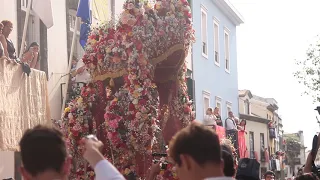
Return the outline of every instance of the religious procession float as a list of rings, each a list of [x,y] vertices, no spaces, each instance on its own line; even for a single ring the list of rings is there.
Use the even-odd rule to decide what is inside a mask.
[[[192,26],[190,5],[187,0],[156,0],[153,8],[147,1],[139,0],[127,0],[124,4],[119,20],[108,22],[92,29],[87,42],[86,51],[83,60],[92,78],[92,82],[87,84],[81,89],[81,94],[68,103],[63,114],[63,122],[62,129],[65,133],[70,152],[74,159],[74,166],[71,179],[94,179],[94,172],[82,158],[79,143],[80,139],[90,134],[95,134],[105,145],[103,151],[105,157],[119,169],[127,179],[145,179],[147,171],[151,166],[153,160],[152,153],[166,153],[166,146],[174,134],[180,129],[186,126],[193,120],[192,113],[192,108],[189,102],[185,77],[187,68],[185,59],[188,51],[195,38]],[[160,179],[177,179],[175,172],[169,164],[166,170],[162,171]]]

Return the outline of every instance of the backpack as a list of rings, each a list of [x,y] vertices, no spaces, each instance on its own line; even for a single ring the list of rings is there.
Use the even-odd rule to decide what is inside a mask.
[[[256,180],[260,180],[259,175],[260,163],[255,159],[243,158],[239,160],[237,172],[236,177],[236,179]]]

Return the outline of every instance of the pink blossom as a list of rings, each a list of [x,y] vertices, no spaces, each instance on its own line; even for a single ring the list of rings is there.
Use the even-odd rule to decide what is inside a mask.
[[[118,121],[116,118],[115,120],[109,121],[108,124],[110,128],[117,129],[118,127]]]
[[[129,10],[134,8],[134,4],[132,3],[128,3],[127,5],[127,9],[129,9]]]

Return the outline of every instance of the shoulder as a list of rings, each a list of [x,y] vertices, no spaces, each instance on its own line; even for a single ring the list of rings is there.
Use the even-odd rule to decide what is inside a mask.
[[[5,35],[0,34],[0,39],[1,41],[5,41],[7,39],[3,36]]]

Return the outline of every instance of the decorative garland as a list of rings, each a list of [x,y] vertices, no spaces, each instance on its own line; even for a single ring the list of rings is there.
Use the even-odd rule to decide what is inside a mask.
[[[94,79],[103,81],[111,77],[110,83],[115,78],[122,77],[125,84],[113,93],[103,87],[102,82],[94,83],[84,87],[80,97],[78,97],[69,104],[64,113],[64,128],[71,154],[77,162],[80,158],[81,150],[77,149],[78,141],[88,133],[101,134],[109,140],[104,143],[110,143],[110,147],[105,154],[126,177],[137,176],[144,177],[143,173],[135,171],[150,167],[153,145],[158,142],[154,135],[159,129],[158,113],[159,107],[159,97],[153,75],[156,64],[150,60],[163,56],[172,47],[178,44],[182,44],[186,53],[194,39],[194,30],[192,29],[190,8],[187,0],[157,0],[153,9],[146,0],[127,0],[124,4],[124,9],[117,24],[113,22],[106,23],[93,29],[89,36],[83,61]],[[191,109],[188,98],[186,82],[186,62],[184,62],[175,79],[176,85],[176,94],[168,105],[171,118],[177,119],[180,128],[188,125],[191,120]],[[77,176],[81,179],[93,179],[93,172],[85,166],[86,164],[81,163],[76,168]],[[95,125],[100,112],[91,113],[99,106],[105,107],[104,122]]]

